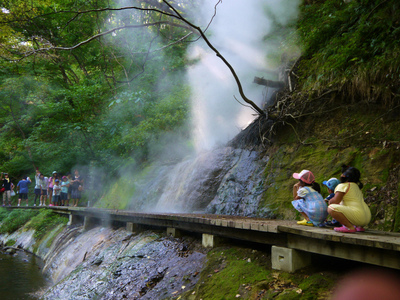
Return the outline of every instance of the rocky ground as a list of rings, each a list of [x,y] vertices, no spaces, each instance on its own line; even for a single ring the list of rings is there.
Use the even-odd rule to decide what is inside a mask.
[[[44,299],[161,299],[172,297],[192,288],[197,283],[203,265],[206,259],[206,255],[195,240],[189,238],[179,239],[163,236],[153,232],[146,232],[136,235],[123,230],[114,231],[106,228],[96,228],[78,236],[73,240],[69,241],[70,245],[60,249],[48,268],[49,273],[55,275],[62,266],[73,262],[65,262],[71,255],[75,257],[83,254],[82,261],[78,261],[75,267],[70,274],[63,278],[42,295]],[[83,249],[77,245],[85,245]]]

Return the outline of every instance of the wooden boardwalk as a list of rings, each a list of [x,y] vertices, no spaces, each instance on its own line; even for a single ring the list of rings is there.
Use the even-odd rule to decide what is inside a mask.
[[[199,214],[173,214],[139,213],[131,211],[109,210],[92,208],[72,207],[48,207],[57,213],[70,214],[70,221],[76,220],[84,222],[87,226],[99,224],[106,226],[113,223],[126,224],[130,225],[131,230],[138,230],[151,227],[172,229],[184,232],[206,234],[222,238],[249,241],[262,244],[279,246],[311,253],[315,253],[393,268],[400,269],[400,233],[394,233],[370,230],[354,233],[339,233],[330,228],[322,228],[297,225],[295,221],[273,220],[221,215]]]

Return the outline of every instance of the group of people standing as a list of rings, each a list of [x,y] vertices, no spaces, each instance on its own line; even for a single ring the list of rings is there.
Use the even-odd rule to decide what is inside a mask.
[[[70,174],[65,176],[61,176],[55,171],[53,172],[51,177],[47,177],[38,170],[36,169],[34,195],[35,193],[34,204],[35,207],[38,199],[39,199],[39,206],[46,206],[47,200],[48,199],[49,206],[69,206],[70,199],[73,206],[78,206],[79,201],[82,197],[83,185],[83,179],[80,175],[78,170],[74,170],[74,175]]]
[[[57,171],[53,172],[51,177],[47,177],[37,169],[36,169],[34,195],[34,207],[38,201],[39,206],[69,206],[70,200],[71,200],[73,206],[77,206],[82,196],[83,186],[84,180],[80,175],[78,170],[74,170],[74,175],[68,174],[65,176],[60,176]],[[1,173],[0,180],[4,183],[1,189],[3,193],[3,207],[6,206],[6,202],[8,199],[8,206],[11,206],[11,197],[14,193],[14,185],[11,181],[7,173]],[[31,180],[29,177],[25,176],[17,183],[17,188],[19,196],[18,199],[18,206],[20,206],[22,200],[26,200],[26,206],[28,206],[28,190]]]
[[[365,203],[361,189],[363,185],[360,181],[360,171],[354,167],[342,166],[342,173],[340,179],[332,178],[323,182],[329,191],[329,196],[324,199],[320,193],[321,192],[319,184],[315,182],[315,178],[312,172],[308,170],[303,170],[299,173],[294,173],[292,177],[300,181],[294,185],[293,190],[294,199],[292,202],[293,207],[305,218],[301,221],[297,222],[299,225],[314,226],[335,226],[334,230],[338,232],[352,233],[365,231],[364,227],[371,221],[371,213],[367,204]],[[332,218],[332,221],[325,222],[329,214]]]

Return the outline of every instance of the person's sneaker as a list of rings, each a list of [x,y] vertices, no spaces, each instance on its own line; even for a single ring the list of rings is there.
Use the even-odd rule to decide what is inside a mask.
[[[27,203],[26,206],[29,206]]]
[[[36,207],[36,204],[32,205],[35,207]]]
[[[16,205],[19,207],[20,205],[21,204]]]

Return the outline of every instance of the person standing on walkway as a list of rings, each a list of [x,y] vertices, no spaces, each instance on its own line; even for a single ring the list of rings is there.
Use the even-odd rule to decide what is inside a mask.
[[[69,202],[72,198],[71,199],[72,187],[72,180],[73,178],[71,173],[68,173],[67,175],[67,179],[69,183],[67,192],[68,194],[68,205],[69,207]]]
[[[79,175],[79,171],[76,169],[74,172],[74,176],[71,182],[72,183],[72,187],[71,196],[73,206],[78,206],[78,203],[81,198],[81,193],[83,189],[83,178]]]
[[[28,187],[31,182],[30,178],[25,176],[22,180],[18,182],[17,187],[17,188],[19,191],[18,206],[20,206],[21,202],[22,199],[26,200],[26,206],[29,206],[28,201]],[[36,206],[36,204],[33,205]]]
[[[53,188],[53,195],[52,202],[53,206],[60,206],[61,204],[60,200],[61,190],[61,186],[59,180],[60,179],[55,179],[55,182]]]
[[[40,191],[40,206],[46,206],[47,194],[47,187],[49,183],[48,180],[49,179],[42,174],[41,173],[39,177]]]
[[[52,175],[53,176],[48,179],[48,194],[47,192],[49,199],[49,204],[52,204],[53,189],[54,183],[55,185],[55,180],[59,178],[58,177],[57,171],[53,171]]]
[[[34,195],[35,193],[34,202],[34,206],[36,206],[36,202],[39,197],[39,206],[41,206],[41,182],[40,175],[41,175],[39,170],[37,169],[36,168],[35,180]]]
[[[70,183],[68,180],[67,176],[63,176],[62,178],[61,187],[61,206],[69,206],[68,191],[68,190]]]
[[[46,206],[47,195],[48,185],[48,177],[47,177],[42,174],[40,175],[41,183],[41,202],[42,206]]]
[[[3,208],[6,204],[6,199],[8,199],[8,206],[11,206],[11,191],[13,190],[14,186],[9,177],[8,173],[3,173],[2,171],[0,179],[1,180],[3,181],[3,186],[5,189],[5,191],[3,193]]]

